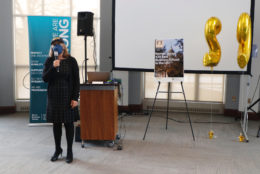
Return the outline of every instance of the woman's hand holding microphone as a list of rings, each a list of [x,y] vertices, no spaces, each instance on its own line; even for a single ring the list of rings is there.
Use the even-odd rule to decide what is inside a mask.
[[[57,68],[58,67],[60,66],[60,61],[61,60],[57,59],[53,61],[53,67]]]
[[[72,109],[76,107],[77,105],[78,107],[78,102],[74,100],[71,100],[71,107]]]

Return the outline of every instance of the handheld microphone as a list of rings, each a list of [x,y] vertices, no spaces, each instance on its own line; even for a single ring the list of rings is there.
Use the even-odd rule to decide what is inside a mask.
[[[53,48],[53,49],[55,60],[58,60],[58,56],[62,53],[63,49],[63,48],[60,44],[56,44]],[[57,67],[57,72],[59,72],[59,67]]]
[[[58,51],[55,50],[54,53],[55,60],[58,60]],[[56,67],[57,72],[59,72],[59,67]]]

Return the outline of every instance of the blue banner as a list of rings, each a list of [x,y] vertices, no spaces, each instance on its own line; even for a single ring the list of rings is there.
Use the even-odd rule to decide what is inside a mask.
[[[44,63],[49,54],[50,44],[53,38],[58,37],[62,37],[70,53],[71,33],[71,17],[60,17],[38,16],[28,16],[28,21],[29,43],[30,67],[30,123],[46,123],[47,89],[47,84],[43,82],[42,78],[42,74]]]

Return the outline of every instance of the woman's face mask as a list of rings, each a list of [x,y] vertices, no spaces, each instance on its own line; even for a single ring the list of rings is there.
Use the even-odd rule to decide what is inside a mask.
[[[56,44],[53,48],[53,52],[58,52],[58,56],[59,55],[63,52],[63,48],[60,44]]]

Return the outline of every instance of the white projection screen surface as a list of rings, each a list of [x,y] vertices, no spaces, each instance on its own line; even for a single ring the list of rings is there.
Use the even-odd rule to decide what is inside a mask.
[[[248,73],[248,68],[250,71],[250,64],[243,69],[238,66],[237,62],[238,42],[236,36],[237,24],[240,14],[245,12],[252,16],[251,11],[251,5],[254,5],[254,0],[166,0],[113,0],[113,69],[126,70],[153,71],[154,67],[155,43],[155,39],[184,39],[184,68],[185,72],[209,73],[211,71],[210,67],[203,66],[203,57],[206,52],[209,52],[209,48],[205,38],[204,31],[206,22],[209,18],[214,16],[221,20],[222,30],[217,36],[219,42],[221,47],[221,59],[218,65],[213,68],[214,73],[233,73],[237,74]]]

